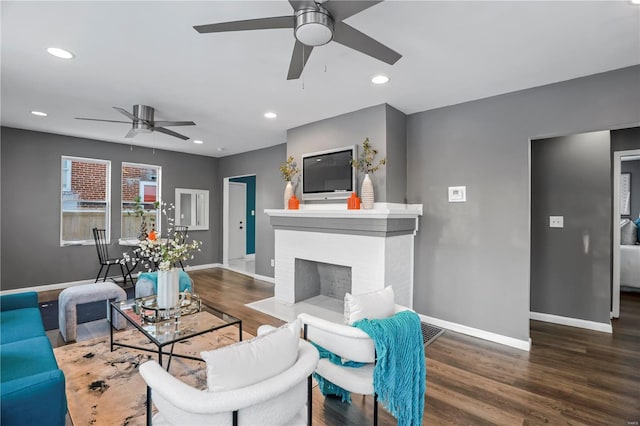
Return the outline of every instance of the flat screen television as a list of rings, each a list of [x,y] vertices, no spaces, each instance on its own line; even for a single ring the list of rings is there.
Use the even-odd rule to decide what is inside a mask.
[[[352,146],[305,154],[302,157],[302,200],[321,200],[346,199],[355,191],[357,174],[355,169],[351,166],[351,160],[357,157],[357,145]]]

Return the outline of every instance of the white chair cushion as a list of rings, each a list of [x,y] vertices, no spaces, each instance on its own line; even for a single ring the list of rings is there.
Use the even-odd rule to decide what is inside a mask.
[[[351,325],[355,322],[364,318],[371,319],[381,319],[389,317],[393,315],[395,311],[394,297],[394,293],[391,286],[384,287],[384,289],[368,293],[353,295],[349,293],[345,293],[344,304],[344,309],[345,323]]]
[[[210,351],[201,352],[202,357],[207,363],[207,383],[209,392],[217,392],[242,388],[262,381],[277,375],[290,367],[296,362],[300,332],[300,321],[298,320],[252,339]]]

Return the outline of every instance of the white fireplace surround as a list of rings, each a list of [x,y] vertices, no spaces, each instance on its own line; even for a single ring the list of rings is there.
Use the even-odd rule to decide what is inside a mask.
[[[389,285],[393,286],[397,304],[413,307],[414,238],[418,228],[418,217],[422,215],[422,205],[406,205],[377,202],[373,210],[347,210],[344,204],[303,205],[300,210],[264,210],[270,217],[275,233],[275,300],[287,304],[295,304],[295,260],[300,259],[351,267],[351,294],[359,294],[381,289]]]

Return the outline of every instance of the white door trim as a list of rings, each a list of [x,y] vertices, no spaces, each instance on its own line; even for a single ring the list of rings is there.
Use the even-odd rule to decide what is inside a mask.
[[[613,165],[613,210],[612,231],[613,235],[612,244],[613,263],[612,286],[612,301],[611,318],[619,318],[620,314],[620,224],[620,179],[622,156],[640,155],[640,149],[636,150],[615,151]]]
[[[231,176],[223,178],[223,231],[223,247],[222,260],[223,266],[228,267],[229,263],[229,259],[228,255],[229,251],[229,185],[230,179],[243,177],[256,176],[255,174],[246,174],[244,175]]]

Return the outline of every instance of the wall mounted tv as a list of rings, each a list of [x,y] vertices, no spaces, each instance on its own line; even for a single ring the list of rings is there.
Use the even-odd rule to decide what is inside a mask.
[[[302,200],[323,200],[346,199],[355,191],[357,174],[355,169],[351,166],[351,160],[357,157],[357,145],[352,146],[305,154],[302,157]]]

